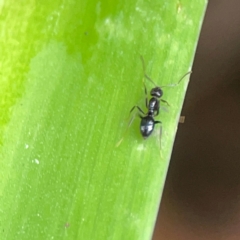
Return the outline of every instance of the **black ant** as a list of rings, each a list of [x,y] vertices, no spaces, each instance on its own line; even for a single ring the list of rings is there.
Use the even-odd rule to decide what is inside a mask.
[[[140,126],[140,130],[141,134],[144,139],[148,138],[152,133],[156,124],[160,124],[163,122],[159,121],[155,121],[154,118],[159,115],[160,105],[160,101],[165,103],[169,106],[170,106],[168,102],[165,100],[161,99],[163,95],[163,91],[162,88],[165,87],[174,87],[178,85],[182,80],[185,76],[191,73],[191,71],[187,72],[176,84],[173,84],[161,87],[156,85],[152,79],[146,74],[145,69],[145,65],[144,60],[142,56],[140,56],[142,62],[144,75],[155,87],[151,89],[150,93],[151,97],[149,101],[148,99],[147,90],[145,83],[143,81],[145,93],[145,104],[147,109],[148,109],[147,113],[144,113],[144,112],[140,107],[136,105],[131,108],[130,113],[136,108],[138,109],[139,113],[138,115],[141,119]],[[135,117],[135,114],[130,121],[127,128],[128,129],[132,123]],[[123,139],[123,137],[117,144],[117,146],[119,146]],[[162,126],[160,129],[160,138],[161,136]]]

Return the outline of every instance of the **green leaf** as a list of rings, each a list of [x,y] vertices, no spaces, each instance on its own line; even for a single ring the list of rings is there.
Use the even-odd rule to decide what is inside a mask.
[[[162,121],[161,147],[160,148],[159,125],[147,140],[143,140],[139,132],[139,117],[135,118],[132,124],[128,129],[129,111],[136,104],[146,111],[143,81],[143,69],[140,59],[140,54],[144,57],[147,73],[157,85],[163,86],[177,82],[191,67],[207,1],[198,0],[190,2],[186,0],[176,1],[85,1],[59,0],[51,2],[45,0],[40,3],[29,0],[22,2],[7,0],[0,3],[0,67],[0,207],[0,235],[2,239],[150,239],[153,230],[183,101],[188,81],[188,76],[176,87],[163,88],[164,98],[171,106],[161,107],[160,115],[155,119]],[[148,92],[153,86],[149,80],[145,80]],[[124,137],[119,147],[115,146]]]

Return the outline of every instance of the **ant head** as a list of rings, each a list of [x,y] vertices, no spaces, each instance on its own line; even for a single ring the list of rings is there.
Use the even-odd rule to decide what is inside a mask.
[[[151,95],[152,96],[157,98],[161,98],[163,96],[163,92],[161,88],[160,87],[156,87],[152,89],[150,93]]]

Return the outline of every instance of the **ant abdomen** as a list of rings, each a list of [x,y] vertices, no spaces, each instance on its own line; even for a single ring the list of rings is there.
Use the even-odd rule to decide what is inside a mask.
[[[152,116],[151,116],[148,115],[144,117],[140,116],[141,120],[140,127],[140,131],[143,138],[145,139],[150,136],[154,129],[155,123],[155,122]]]

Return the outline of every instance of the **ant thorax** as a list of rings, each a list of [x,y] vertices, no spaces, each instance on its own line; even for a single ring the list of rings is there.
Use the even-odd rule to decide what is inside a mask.
[[[159,113],[159,107],[160,109],[159,105],[159,101],[156,97],[152,97],[149,101],[148,110],[148,115],[155,116],[157,116]]]

